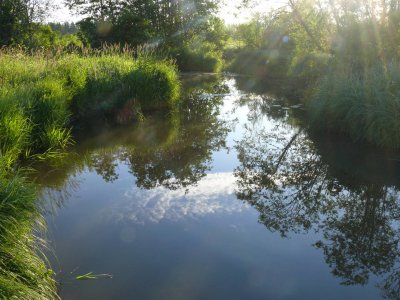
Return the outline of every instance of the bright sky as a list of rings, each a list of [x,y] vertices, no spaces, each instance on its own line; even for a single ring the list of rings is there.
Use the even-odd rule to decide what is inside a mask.
[[[241,1],[242,0],[225,0],[225,5],[219,14],[222,19],[224,19],[227,24],[243,23],[251,17],[251,15],[257,12],[262,13],[278,7],[282,6],[287,2],[284,0],[258,0],[252,2],[257,2],[252,8],[244,9],[239,9],[237,8]],[[61,22],[75,22],[79,20],[81,16],[74,16],[67,8],[63,6],[63,0],[54,0],[53,2],[60,7],[60,8],[53,13],[48,19],[48,21]]]
[[[238,6],[241,2],[241,0],[226,0],[226,5],[220,10],[219,16],[224,19],[227,24],[235,24],[242,23],[250,19],[253,14],[258,13],[266,13],[271,10],[281,7],[285,5],[287,1],[283,0],[253,0],[253,5],[246,9],[238,9]]]

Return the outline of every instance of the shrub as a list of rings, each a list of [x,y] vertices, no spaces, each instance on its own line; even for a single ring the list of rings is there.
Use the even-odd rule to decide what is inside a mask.
[[[253,75],[262,78],[268,77],[269,78],[282,78],[286,77],[288,71],[290,60],[290,52],[283,48],[278,48],[274,49],[245,50],[238,53],[235,59],[231,63],[227,70],[233,72],[240,74]]]

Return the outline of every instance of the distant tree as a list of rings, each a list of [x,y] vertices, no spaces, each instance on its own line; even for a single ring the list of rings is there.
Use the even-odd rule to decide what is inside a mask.
[[[182,0],[108,0],[66,0],[65,2],[69,8],[88,17],[80,23],[81,33],[94,46],[102,42],[108,42],[110,41],[133,44],[141,43],[153,38],[166,41],[173,37],[182,36],[183,40],[187,40],[196,35],[206,27],[212,15],[216,10],[218,6],[218,0],[200,0],[196,1]]]
[[[45,25],[38,23],[33,23],[31,26],[31,33],[28,38],[27,36],[24,42],[25,46],[29,47],[30,48],[38,48],[40,47],[45,48],[49,48],[54,45],[55,45],[57,38],[57,34],[53,31],[49,25]]]
[[[17,43],[23,39],[25,34],[29,29],[30,21],[27,9],[25,3],[21,0],[0,0],[0,45],[8,45]]]
[[[49,12],[50,7],[52,6],[50,0],[0,0],[0,45],[4,45],[21,44],[27,38],[31,36],[36,27],[31,25],[35,22],[41,22]]]
[[[57,23],[51,22],[47,24],[52,28],[52,30],[61,34],[62,35],[72,34],[76,34],[78,31],[78,26],[74,23],[65,22],[63,23]]]
[[[43,22],[44,20],[55,6],[53,3],[55,1],[47,0],[22,0],[23,3],[26,8],[27,12],[30,22]]]

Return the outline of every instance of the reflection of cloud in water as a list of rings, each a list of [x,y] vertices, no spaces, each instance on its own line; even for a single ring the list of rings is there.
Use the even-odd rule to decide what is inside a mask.
[[[118,207],[115,207],[113,216],[117,215],[117,220],[122,221],[129,221],[142,224],[146,222],[152,222],[157,223],[163,220],[179,220],[187,217],[193,218],[210,214],[221,213],[229,213],[240,212],[249,207],[237,200],[235,196],[236,183],[233,173],[216,173],[214,174],[209,174],[196,185],[186,189],[171,190],[161,187],[150,190],[143,190],[136,187],[126,192],[125,192],[123,201],[118,203]]]

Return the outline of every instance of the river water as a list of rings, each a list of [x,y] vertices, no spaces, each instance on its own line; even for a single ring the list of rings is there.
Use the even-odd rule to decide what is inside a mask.
[[[184,93],[179,112],[147,116],[143,122],[119,127],[94,126],[78,139],[70,154],[61,161],[46,162],[38,166],[37,182],[41,185],[49,228],[48,237],[53,254],[50,258],[60,284],[59,289],[62,299],[208,299],[381,299],[385,296],[395,300],[400,298],[399,241],[400,200],[398,189],[400,182],[400,157],[361,145],[352,144],[345,138],[333,135],[317,135],[306,128],[303,107],[271,92],[260,92],[252,78],[188,74],[182,77]],[[98,278],[78,281],[76,277],[91,272]]]

